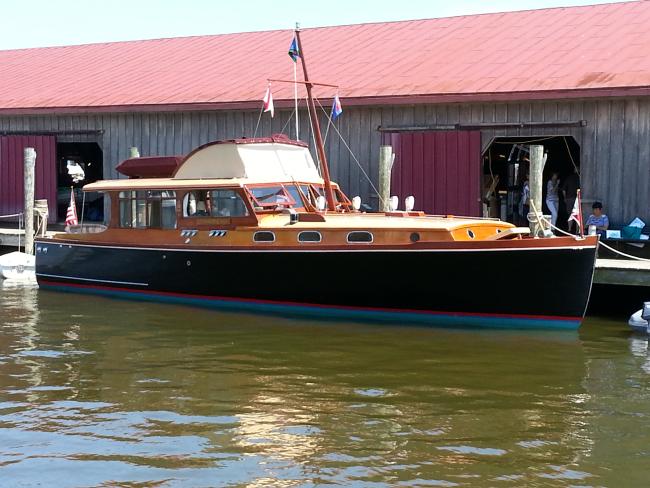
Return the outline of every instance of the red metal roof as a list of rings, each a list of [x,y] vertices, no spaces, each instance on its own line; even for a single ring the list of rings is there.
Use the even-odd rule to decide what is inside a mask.
[[[650,95],[650,1],[631,2],[432,19],[305,29],[302,36],[312,80],[339,84],[342,103],[391,103],[439,100],[560,97],[640,93]],[[69,111],[86,110],[197,108],[235,108],[258,107],[269,78],[292,79],[292,62],[287,53],[293,32],[285,30],[221,35],[0,51],[0,111],[25,112],[62,108]],[[273,91],[277,106],[292,98],[292,86],[274,83]],[[318,96],[331,97],[335,93],[329,88],[317,88]]]

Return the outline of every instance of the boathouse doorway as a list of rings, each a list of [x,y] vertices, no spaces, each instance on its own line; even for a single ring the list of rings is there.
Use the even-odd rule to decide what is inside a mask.
[[[493,138],[482,154],[483,212],[484,216],[497,217],[518,225],[528,225],[521,203],[522,190],[529,171],[529,144],[543,145],[547,158],[543,176],[543,211],[548,214],[549,210],[546,204],[546,185],[553,173],[557,173],[560,181],[560,189],[566,189],[569,195],[572,187],[579,187],[580,163],[580,146],[572,135],[541,135],[537,136],[515,137],[506,136]],[[559,211],[557,221],[557,226],[567,231],[567,220],[572,208],[568,208],[560,190]]]
[[[57,212],[60,222],[65,221],[66,212],[70,202],[71,188],[74,189],[78,217],[81,222],[83,212],[83,222],[102,222],[104,218],[104,199],[102,194],[97,192],[86,192],[85,199],[81,188],[85,185],[103,179],[103,151],[96,142],[58,142],[57,147]],[[75,181],[70,173],[69,167],[80,168],[83,173],[83,180]]]
[[[481,172],[481,132],[477,130],[431,130],[411,132],[387,132],[383,134],[383,144],[392,146],[395,157],[391,177],[391,195],[397,195],[400,201],[399,208],[404,208],[404,199],[411,195],[415,197],[415,210],[422,210],[429,214],[444,215],[469,216],[475,217],[481,214],[480,192]]]

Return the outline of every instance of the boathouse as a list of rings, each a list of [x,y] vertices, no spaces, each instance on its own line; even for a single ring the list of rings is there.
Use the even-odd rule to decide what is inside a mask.
[[[487,188],[492,187],[509,217],[517,199],[514,191],[525,175],[526,143],[543,143],[548,154],[547,173],[558,171],[562,179],[578,170],[586,207],[593,200],[602,200],[613,224],[620,225],[638,216],[649,222],[650,160],[650,1],[631,2],[407,21],[303,29],[303,42],[311,79],[340,87],[317,87],[314,92],[322,104],[321,123],[327,132],[326,149],[333,177],[351,197],[356,195],[375,208],[380,145],[391,144],[396,155],[391,192],[403,198],[415,194],[416,208],[435,213],[481,215]],[[274,117],[260,111],[268,79],[291,80],[294,63],[287,54],[293,32],[275,31],[0,51],[0,216],[22,208],[22,147],[37,147],[37,198],[48,199],[51,221],[64,220],[72,183],[66,168],[69,160],[83,166],[87,181],[120,177],[115,168],[137,146],[140,155],[185,155],[200,144],[213,140],[284,133],[295,138],[293,86],[282,82],[271,82],[276,111]],[[104,207],[100,196],[88,198],[86,219],[102,220]],[[312,142],[305,102],[300,103],[300,139]],[[329,125],[328,112],[338,92],[344,113]]]

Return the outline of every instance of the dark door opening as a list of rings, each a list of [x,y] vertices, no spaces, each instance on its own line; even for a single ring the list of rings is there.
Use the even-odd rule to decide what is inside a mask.
[[[556,226],[564,230],[568,230],[568,218],[573,206],[575,187],[579,187],[580,161],[580,146],[572,136],[532,136],[528,137],[495,137],[483,154],[483,211],[485,216],[497,217],[519,225],[528,225],[522,198],[524,183],[528,176],[529,166],[528,144],[543,144],[547,159],[543,174],[543,212],[548,215],[550,211],[546,203],[547,183],[556,172],[560,181],[559,188],[559,206]]]
[[[102,222],[104,218],[104,210],[103,195],[97,192],[87,193],[85,197],[85,204],[82,189],[84,185],[103,179],[103,152],[97,143],[57,143],[57,208],[60,221],[64,222],[71,195],[71,187],[74,192],[78,216],[80,220],[91,222]],[[77,164],[84,172],[84,179],[75,183],[69,171],[68,167],[76,167]]]

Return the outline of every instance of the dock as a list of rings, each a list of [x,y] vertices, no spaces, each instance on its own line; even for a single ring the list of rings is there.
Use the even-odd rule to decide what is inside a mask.
[[[650,261],[641,261],[629,259],[607,259],[597,258],[594,280],[594,284],[633,286],[650,286]]]
[[[6,228],[0,228],[0,247],[10,247],[17,248],[20,242],[20,246],[24,245],[25,237],[24,238],[25,233],[24,229]],[[49,237],[53,236],[56,232],[48,231],[44,234]]]

